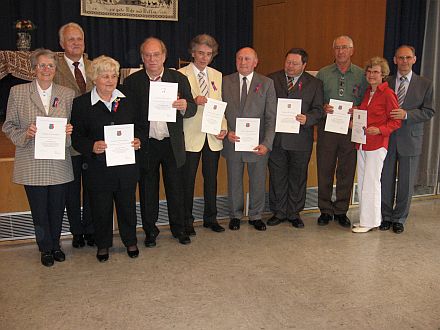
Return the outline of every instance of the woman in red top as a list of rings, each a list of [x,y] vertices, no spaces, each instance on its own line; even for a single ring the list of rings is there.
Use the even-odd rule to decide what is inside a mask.
[[[401,120],[391,119],[390,112],[394,109],[399,108],[397,97],[392,89],[388,87],[388,82],[383,82],[390,72],[388,64],[384,58],[378,57],[374,57],[367,62],[365,70],[366,78],[370,86],[368,87],[359,109],[365,109],[367,112],[366,144],[357,144],[357,169],[360,222],[351,229],[355,233],[364,233],[378,227],[381,223],[381,174],[384,160],[386,156],[390,134],[401,126]]]

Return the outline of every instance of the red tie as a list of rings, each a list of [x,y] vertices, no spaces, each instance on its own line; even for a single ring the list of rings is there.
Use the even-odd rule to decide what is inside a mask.
[[[86,83],[83,76],[81,71],[78,66],[79,66],[80,63],[78,62],[74,62],[73,64],[75,68],[74,71],[74,73],[75,79],[79,88],[81,92],[81,94],[84,94],[86,91]]]

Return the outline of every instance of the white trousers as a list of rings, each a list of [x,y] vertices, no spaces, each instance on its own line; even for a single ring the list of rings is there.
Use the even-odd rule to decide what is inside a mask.
[[[381,222],[381,176],[383,163],[387,153],[386,149],[382,147],[382,148],[372,151],[357,150],[357,168],[358,190],[360,217],[360,226],[365,227],[372,228],[380,226]]]

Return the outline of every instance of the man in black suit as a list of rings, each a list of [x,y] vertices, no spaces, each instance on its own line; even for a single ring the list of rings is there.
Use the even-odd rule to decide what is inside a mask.
[[[136,96],[139,109],[142,113],[142,120],[147,123],[149,138],[146,143],[142,143],[140,168],[141,172],[139,186],[142,222],[146,234],[145,247],[152,247],[156,245],[156,238],[159,233],[156,223],[159,211],[159,190],[160,168],[161,165],[167,201],[170,227],[173,236],[178,239],[181,244],[187,244],[191,242],[189,237],[184,231],[183,177],[182,171],[185,160],[185,151],[183,129],[183,118],[193,117],[197,108],[192,96],[189,82],[186,76],[177,71],[164,68],[167,52],[165,44],[157,38],[147,38],[140,47],[140,51],[145,70],[139,71],[131,75],[124,81],[124,85]],[[176,110],[176,122],[164,122],[148,121],[150,84],[157,81],[178,83],[178,99],[171,104]]]
[[[392,227],[393,231],[398,234],[404,232],[404,224],[408,216],[419,159],[422,149],[424,122],[430,120],[435,113],[432,100],[433,88],[431,81],[414,73],[411,68],[416,61],[415,50],[412,46],[402,45],[395,51],[394,62],[397,66],[398,71],[396,75],[390,77],[388,81],[390,88],[394,89],[398,98],[400,108],[391,112],[392,119],[402,119],[402,126],[390,135],[388,150],[384,163],[382,173],[382,204],[382,222],[379,230],[388,230]],[[397,186],[397,194],[395,194],[396,186],[396,175],[398,179]]]
[[[269,78],[273,79],[277,98],[301,99],[301,114],[296,115],[296,119],[300,124],[299,134],[291,133],[276,133],[269,159],[270,183],[270,192],[269,196],[270,206],[273,216],[266,222],[270,226],[277,225],[287,219],[295,228],[303,228],[304,224],[300,216],[305,204],[308,166],[313,146],[314,133],[313,126],[323,117],[323,82],[304,71],[308,60],[308,54],[303,48],[293,48],[286,53],[284,69],[269,75]]]

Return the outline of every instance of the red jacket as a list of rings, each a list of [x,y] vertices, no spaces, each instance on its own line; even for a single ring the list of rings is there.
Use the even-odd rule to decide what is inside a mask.
[[[368,101],[370,97],[371,90],[371,86],[368,87],[365,93],[364,98],[359,108],[368,112],[367,117],[367,127],[376,127],[380,129],[381,134],[377,135],[366,135],[366,144],[362,145],[362,150],[370,151],[380,149],[381,147],[388,148],[389,135],[395,130],[401,127],[401,120],[391,119],[390,114],[391,110],[399,108],[397,97],[393,90],[388,87],[388,83],[384,82],[377,87],[369,105]],[[359,149],[359,144],[356,144],[356,148]]]

